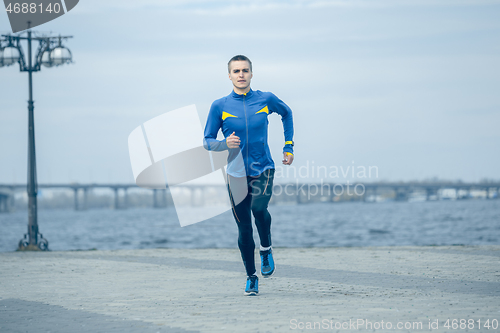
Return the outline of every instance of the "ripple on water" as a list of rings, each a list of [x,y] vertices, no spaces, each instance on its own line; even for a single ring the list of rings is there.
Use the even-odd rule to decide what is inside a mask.
[[[273,245],[284,247],[365,246],[406,245],[451,245],[455,244],[476,245],[500,244],[500,200],[464,200],[462,201],[406,202],[390,202],[367,204],[359,202],[347,203],[320,203],[291,206],[271,206]],[[230,211],[197,224],[181,228],[174,209],[170,207],[166,209],[141,208],[124,210],[93,210],[83,211],[63,210],[40,210],[38,215],[40,230],[49,243],[51,250],[100,249],[128,249],[165,247],[188,248],[237,248],[237,227]],[[14,251],[27,229],[27,211],[0,214],[0,251]],[[255,242],[259,244],[257,233],[254,228]]]

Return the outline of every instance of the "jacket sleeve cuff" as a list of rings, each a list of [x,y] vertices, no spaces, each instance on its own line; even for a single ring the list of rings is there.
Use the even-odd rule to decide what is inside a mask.
[[[285,152],[293,154],[293,146],[290,144],[288,144],[284,146],[283,150],[284,154]]]

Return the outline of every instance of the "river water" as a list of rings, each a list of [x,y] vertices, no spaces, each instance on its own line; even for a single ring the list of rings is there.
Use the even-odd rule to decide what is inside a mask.
[[[275,205],[268,207],[272,217],[273,247],[375,246],[420,245],[500,245],[500,200],[463,200],[458,201],[399,202],[365,203],[361,202],[319,203],[296,205]],[[130,249],[168,247],[175,248],[237,248],[237,228],[230,211],[208,220],[181,228],[174,207],[160,209],[140,208],[121,210],[98,209],[85,211],[63,210],[39,210],[38,217],[40,231],[48,241],[50,250]],[[14,251],[27,229],[27,211],[0,214],[0,252]]]

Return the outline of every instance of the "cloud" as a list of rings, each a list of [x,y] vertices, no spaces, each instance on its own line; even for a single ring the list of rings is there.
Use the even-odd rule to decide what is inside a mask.
[[[453,139],[445,143],[451,147],[457,139],[475,142],[463,149],[463,158],[442,162],[466,177],[477,167],[477,159],[499,159],[480,144],[481,128],[489,130],[498,120],[499,99],[495,89],[499,83],[498,22],[495,11],[482,5],[498,5],[500,1],[382,1],[255,1],[245,2],[223,1],[146,1],[138,2],[85,0],[68,15],[42,27],[76,37],[66,43],[73,53],[75,64],[58,68],[44,69],[35,75],[34,86],[40,153],[40,169],[43,175],[44,157],[43,145],[48,139],[63,147],[69,164],[76,173],[79,164],[111,151],[116,153],[102,162],[101,169],[117,169],[117,161],[127,161],[120,146],[121,138],[137,125],[154,116],[190,104],[196,104],[203,121],[213,100],[229,93],[231,87],[225,66],[230,57],[238,53],[247,54],[254,63],[253,88],[273,92],[293,108],[296,118],[297,166],[307,159],[325,155],[323,163],[339,164],[362,157],[369,164],[373,158],[401,169],[397,177],[406,177],[399,161],[415,157],[409,152],[397,157],[390,154],[392,145],[410,143],[423,152],[429,141],[444,140],[444,135]],[[18,68],[0,68],[0,110],[0,139],[11,143],[0,151],[8,160],[0,169],[0,179],[9,180],[12,170],[25,168],[26,74],[20,74]],[[283,133],[279,117],[271,121],[274,158],[280,154]],[[311,128],[325,137],[325,141],[336,145],[327,147],[331,154],[320,149],[312,139]],[[95,133],[109,133],[110,138],[84,133],[97,122],[104,125]],[[234,24],[245,9],[250,14],[245,24]],[[488,178],[497,173],[492,163],[481,175]],[[436,166],[422,164],[426,174],[433,175]],[[431,133],[436,136],[411,135],[416,131]],[[122,178],[129,180],[128,168]],[[61,144],[56,136],[67,138]],[[107,178],[107,172],[94,177]],[[79,132],[72,129],[77,123]],[[80,144],[75,150],[73,142]],[[45,158],[47,167],[51,159]]]

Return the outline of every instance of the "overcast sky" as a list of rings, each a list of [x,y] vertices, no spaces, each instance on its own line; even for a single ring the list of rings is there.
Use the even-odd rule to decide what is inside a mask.
[[[75,36],[65,44],[73,52],[74,64],[44,69],[34,75],[34,88],[38,182],[134,182],[126,143],[130,132],[149,119],[174,109],[195,103],[203,128],[211,102],[230,93],[232,87],[227,75],[227,61],[235,54],[246,54],[254,64],[253,89],[273,92],[293,109],[295,129],[295,168],[308,165],[343,168],[376,166],[378,174],[362,181],[393,180],[421,180],[434,177],[451,180],[478,181],[485,177],[500,180],[500,1],[467,0],[329,1],[172,1],[82,0],[71,12],[33,30]],[[28,84],[27,73],[20,73],[18,66],[0,67],[0,183],[25,183],[27,171],[27,112]],[[280,117],[274,113],[270,118],[269,141],[276,165],[281,165],[283,133]],[[0,33],[10,32],[7,14],[0,12]]]

